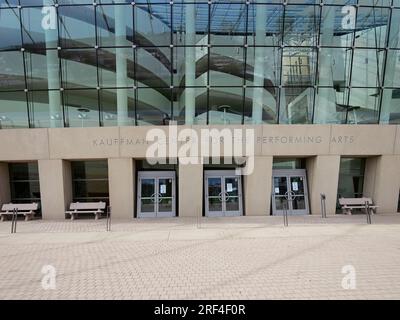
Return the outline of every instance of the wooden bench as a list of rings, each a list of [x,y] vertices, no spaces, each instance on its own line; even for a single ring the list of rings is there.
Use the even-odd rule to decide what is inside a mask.
[[[1,217],[1,221],[4,221],[7,216],[12,216],[14,212],[13,213],[14,209],[17,209],[19,215],[24,215],[25,217],[25,221],[27,221],[31,219],[34,215],[38,209],[38,203],[9,203],[7,204],[3,204],[2,209],[0,213]]]
[[[93,213],[95,216],[96,221],[104,211],[106,207],[106,203],[104,202],[74,202],[69,205],[70,206],[69,210],[65,212],[66,214],[71,216],[71,220],[73,220],[77,217],[79,213]]]
[[[365,203],[367,202],[371,211],[371,213],[375,213],[376,209],[379,207],[375,205],[374,206],[371,198],[364,197],[360,198],[339,198],[339,203],[344,214],[349,214],[351,215],[353,209],[365,209]]]

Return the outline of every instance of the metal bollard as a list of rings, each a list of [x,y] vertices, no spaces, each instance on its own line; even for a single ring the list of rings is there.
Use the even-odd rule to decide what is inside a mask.
[[[368,201],[365,201],[365,210],[366,212],[367,224],[371,224],[372,220],[371,222],[371,217],[369,204]]]
[[[17,221],[18,209],[16,208],[13,209],[12,220],[11,229],[11,233],[16,233],[17,225]]]
[[[322,193],[320,194],[321,200],[321,214],[322,218],[326,218],[326,197],[324,193]]]
[[[108,232],[111,231],[111,206],[108,206],[107,209],[106,227],[106,231]]]
[[[284,222],[284,226],[287,227],[288,225],[288,214],[287,203],[284,203],[284,209],[283,214]]]

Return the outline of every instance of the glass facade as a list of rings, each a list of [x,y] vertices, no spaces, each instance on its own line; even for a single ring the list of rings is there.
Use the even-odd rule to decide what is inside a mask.
[[[365,169],[365,158],[341,158],[339,175],[338,190],[338,198],[344,197],[345,198],[358,198],[363,196],[364,175]]]
[[[71,161],[72,182],[73,202],[94,202],[103,201],[109,203],[108,167],[107,160],[92,160],[88,161]]]
[[[294,158],[296,159],[290,158],[274,158],[273,161],[273,169],[305,169],[306,167],[306,159],[304,158]]]
[[[133,2],[124,0],[0,0],[0,128],[164,125],[174,119],[180,124],[366,124],[371,123],[400,124],[400,0],[254,0],[250,1],[140,0]]]
[[[19,163],[9,163],[10,190],[11,192],[11,203],[30,203],[35,202],[40,203],[41,196],[40,193],[40,188],[38,166],[37,162],[23,162]]]

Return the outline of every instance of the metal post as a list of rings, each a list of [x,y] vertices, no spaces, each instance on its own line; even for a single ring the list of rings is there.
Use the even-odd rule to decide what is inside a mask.
[[[13,210],[12,218],[11,229],[11,233],[14,233],[14,222],[15,208]]]
[[[11,233],[16,233],[17,221],[18,209],[16,208],[13,209],[12,220],[11,229]]]
[[[284,226],[287,227],[288,225],[288,215],[287,210],[288,212],[287,206],[288,208],[287,203],[288,202],[287,200],[285,204],[284,202],[284,208],[283,206],[284,210],[283,212],[284,222]]]
[[[367,224],[371,224],[371,218],[370,211],[369,202],[367,201],[365,201],[365,208],[367,220]]]
[[[320,194],[321,198],[321,214],[322,218],[326,218],[326,198],[325,194],[322,193]]]
[[[111,206],[108,206],[107,209],[107,213],[106,226],[106,230],[107,232],[111,231]]]

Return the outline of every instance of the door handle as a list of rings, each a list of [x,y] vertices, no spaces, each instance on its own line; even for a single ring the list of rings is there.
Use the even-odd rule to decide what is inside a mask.
[[[293,199],[297,196],[296,195],[293,191],[287,191],[286,190],[285,195],[286,200],[290,201],[295,200]]]

